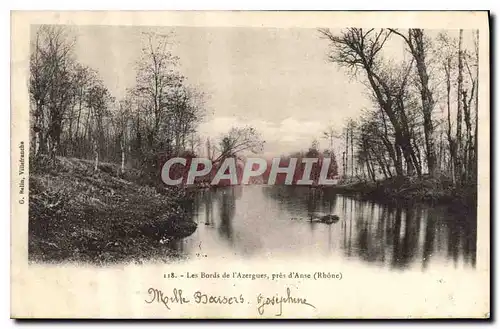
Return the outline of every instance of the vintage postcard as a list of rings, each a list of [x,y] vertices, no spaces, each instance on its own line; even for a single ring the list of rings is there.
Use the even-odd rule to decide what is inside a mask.
[[[11,317],[16,318],[100,318],[341,319],[490,318],[490,121],[489,12],[243,12],[178,11],[154,12],[24,12],[11,13],[11,109],[12,115],[11,172]]]

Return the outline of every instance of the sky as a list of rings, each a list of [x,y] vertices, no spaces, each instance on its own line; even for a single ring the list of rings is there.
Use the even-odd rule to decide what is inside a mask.
[[[206,115],[198,130],[202,138],[216,138],[233,127],[251,125],[257,129],[265,141],[264,155],[281,155],[307,149],[316,138],[322,148],[328,148],[328,142],[320,137],[329,125],[341,132],[346,119],[359,117],[363,110],[372,107],[366,86],[350,77],[345,70],[327,60],[328,41],[321,39],[317,29],[284,29],[235,27],[188,27],[166,28],[122,26],[79,26],[74,28],[77,35],[75,53],[79,61],[97,70],[113,96],[119,99],[123,97],[127,89],[134,86],[135,74],[134,64],[140,55],[143,37],[142,32],[153,32],[171,35],[171,51],[180,58],[178,70],[187,77],[188,83],[206,94]],[[403,45],[391,40],[385,49],[397,57],[406,57]]]

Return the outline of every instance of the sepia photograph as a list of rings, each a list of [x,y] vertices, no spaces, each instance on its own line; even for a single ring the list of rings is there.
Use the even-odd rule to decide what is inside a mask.
[[[26,216],[19,242],[25,252],[18,254],[10,250],[25,271],[37,270],[40,292],[44,281],[58,283],[60,299],[66,284],[81,289],[90,285],[75,309],[55,311],[19,300],[17,314],[21,317],[49,317],[60,313],[64,317],[242,317],[366,318],[489,317],[489,250],[489,192],[489,162],[489,45],[488,16],[485,12],[470,13],[471,23],[451,17],[449,25],[404,24],[379,19],[360,23],[363,13],[348,13],[341,24],[318,14],[318,23],[292,24],[297,14],[281,13],[291,24],[228,24],[245,16],[227,11],[228,20],[218,25],[215,12],[210,24],[194,24],[196,13],[187,14],[183,24],[150,24],[159,20],[116,19],[116,24],[102,24],[97,17],[80,23],[32,19],[23,21],[25,41],[14,73],[24,89],[13,89],[22,105],[13,108],[13,116],[19,114],[19,138],[13,140],[13,202]],[[83,308],[97,298],[98,308],[107,298],[135,301],[101,310]],[[331,304],[327,297],[319,298],[322,291],[343,296]],[[130,293],[120,292],[139,276]],[[348,17],[359,16],[358,25],[348,25]],[[458,284],[470,284],[470,290],[455,291]],[[58,282],[57,276],[67,269],[73,271]],[[433,281],[418,288],[418,280]],[[407,307],[390,309],[398,301]],[[16,288],[20,295],[26,280]],[[103,293],[103,285],[115,292]],[[363,293],[352,292],[359,285]],[[376,314],[379,303],[385,307]]]

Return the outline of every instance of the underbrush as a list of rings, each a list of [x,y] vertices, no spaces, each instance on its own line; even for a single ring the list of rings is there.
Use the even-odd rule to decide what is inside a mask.
[[[375,182],[358,182],[336,187],[336,189],[345,193],[359,194],[364,197],[390,202],[403,202],[407,203],[416,202],[425,202],[447,204],[464,209],[475,210],[476,206],[476,186],[462,186],[457,188],[448,177],[443,176],[438,178],[424,177],[420,178],[414,177],[396,177]]]
[[[41,157],[31,168],[29,187],[30,194],[29,211],[29,255],[31,260],[40,261],[75,261],[95,263],[105,263],[152,258],[165,260],[179,256],[171,246],[175,239],[189,235],[196,229],[196,224],[188,219],[189,197],[183,189],[172,187],[166,188],[160,185],[146,185],[140,182],[145,181],[142,172],[135,170],[127,170],[124,174],[120,173],[119,166],[102,162],[94,172],[94,162],[80,159],[58,158],[53,161]]]

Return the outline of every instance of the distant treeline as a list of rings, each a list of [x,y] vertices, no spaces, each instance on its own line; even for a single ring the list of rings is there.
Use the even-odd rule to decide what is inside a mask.
[[[164,168],[162,174],[167,175],[170,180],[179,181],[178,185],[208,185],[223,186],[247,184],[294,185],[322,185],[325,179],[335,181],[338,177],[338,169],[335,154],[327,150],[322,153],[316,148],[318,143],[314,143],[307,152],[298,152],[291,155],[272,159],[254,159],[241,157],[234,155],[226,156],[223,161],[215,161],[208,159],[194,159],[195,155],[188,155]],[[159,167],[163,167],[168,158],[163,156],[160,161]],[[244,181],[245,170],[249,177],[248,181]],[[275,177],[272,171],[273,165],[276,170]],[[190,174],[195,178],[189,181]],[[270,180],[271,175],[275,178]],[[310,162],[309,166],[305,162]],[[207,164],[209,168],[205,169]]]

